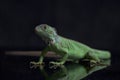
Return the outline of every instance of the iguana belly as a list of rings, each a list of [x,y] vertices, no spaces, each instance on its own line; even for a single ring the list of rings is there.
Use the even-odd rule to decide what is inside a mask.
[[[86,53],[87,52],[81,51],[71,51],[69,52],[68,53],[68,58],[71,59],[81,59],[85,57]]]

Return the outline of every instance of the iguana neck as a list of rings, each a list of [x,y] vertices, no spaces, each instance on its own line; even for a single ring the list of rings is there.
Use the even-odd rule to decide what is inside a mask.
[[[54,42],[57,43],[61,42],[61,40],[59,35],[56,35],[54,38]]]
[[[55,35],[55,36],[48,38],[42,37],[42,38],[45,42],[47,44],[53,44],[58,43],[62,40],[60,40],[60,36],[59,35]]]

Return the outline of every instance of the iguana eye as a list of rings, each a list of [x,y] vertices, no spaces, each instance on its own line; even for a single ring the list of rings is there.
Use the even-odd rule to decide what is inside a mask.
[[[44,25],[43,28],[44,29],[48,28]]]

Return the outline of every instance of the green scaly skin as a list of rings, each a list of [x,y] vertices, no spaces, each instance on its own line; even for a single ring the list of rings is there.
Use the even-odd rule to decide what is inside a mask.
[[[111,56],[109,51],[100,50],[94,49],[86,45],[76,41],[66,38],[63,37],[58,35],[55,29],[52,27],[46,24],[40,24],[42,25],[38,25],[35,29],[36,34],[42,38],[48,45],[42,52],[40,58],[41,59],[37,62],[31,62],[32,64],[37,65],[41,65],[43,64],[43,60],[45,55],[48,51],[52,51],[61,56],[62,56],[62,59],[58,62],[49,62],[52,64],[57,65],[61,65],[65,63],[68,59],[71,59],[73,61],[83,60],[90,61],[92,63],[99,63],[103,60],[106,59],[110,59]]]

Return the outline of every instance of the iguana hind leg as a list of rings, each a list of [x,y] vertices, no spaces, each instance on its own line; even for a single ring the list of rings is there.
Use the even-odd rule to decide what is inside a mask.
[[[90,62],[90,66],[94,66],[95,65],[100,64],[100,60],[96,53],[95,53],[92,51],[91,51],[87,53],[86,56],[85,60]]]

